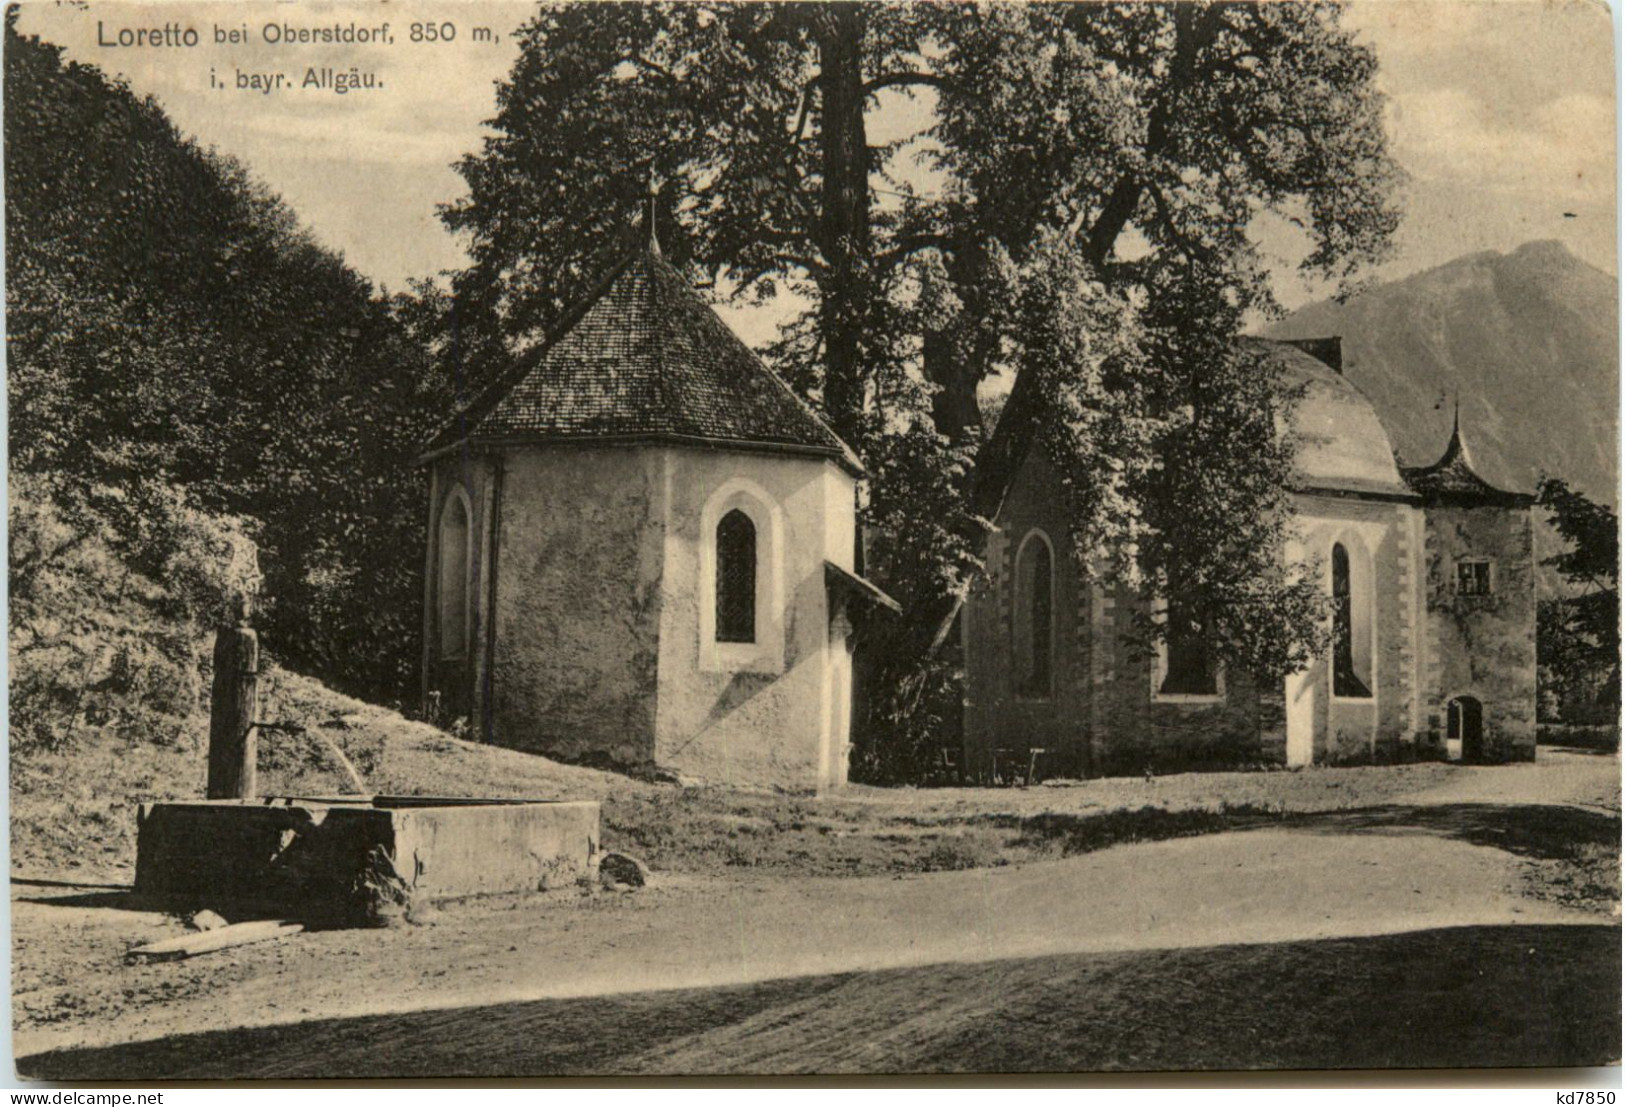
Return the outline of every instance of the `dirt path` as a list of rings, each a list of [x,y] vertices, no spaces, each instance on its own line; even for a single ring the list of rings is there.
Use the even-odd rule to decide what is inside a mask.
[[[939,964],[1387,935],[1452,927],[1617,922],[1617,917],[1530,898],[1522,881],[1526,858],[1504,834],[1508,811],[1557,809],[1605,796],[1611,771],[1616,811],[1618,762],[1559,760],[1539,767],[1490,770],[1398,806],[1312,818],[1259,829],[1115,848],[1056,862],[895,878],[739,879],[669,877],[637,896],[571,894],[485,902],[445,910],[428,925],[389,931],[320,933],[189,962],[125,967],[118,956],[132,942],[174,927],[172,920],[64,898],[60,889],[14,886],[16,1054],[155,1039],[216,1026],[254,1026],[672,989],[717,987]]]
[[[1581,1066],[1610,1064],[1619,1058],[1620,948],[1618,927],[1517,925],[1417,931],[1376,937],[1007,959],[771,980],[752,984],[434,1009],[248,1029],[203,1030],[150,1041],[32,1055],[19,1062],[23,1074],[54,1079],[170,1079],[756,1073],[1052,1072],[1153,1069]]]
[[[1444,784],[1434,785],[1405,797],[1405,802],[1423,805],[1490,803],[1516,805],[1565,805],[1619,812],[1621,792],[1620,755],[1573,749],[1541,748],[1538,763],[1506,766],[1461,766]]]
[[[447,911],[433,925],[400,931],[312,934],[280,946],[242,950],[230,960],[123,968],[112,961],[137,924],[151,931],[152,917],[19,903],[14,924],[19,935],[74,924],[110,965],[103,983],[122,978],[155,991],[158,1004],[136,1003],[103,1019],[20,1030],[15,1042],[19,1055],[49,1048],[148,1037],[234,1022],[242,1025],[651,989],[726,985],[784,977],[1025,956],[1381,934],[1448,926],[1573,921],[1586,915],[1518,896],[1516,859],[1502,852],[1422,832],[1326,833],[1301,829],[1268,829],[1120,848],[1079,858],[1015,868],[888,878],[750,881],[676,880],[636,898],[526,902],[506,912],[482,908]],[[220,988],[198,972],[241,978]]]

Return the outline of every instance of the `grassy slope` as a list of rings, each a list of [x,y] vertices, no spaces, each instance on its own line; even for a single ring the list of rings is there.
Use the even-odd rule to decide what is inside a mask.
[[[261,737],[259,765],[261,794],[333,794],[350,790],[345,776],[315,734],[331,739],[356,766],[372,790],[378,793],[601,798],[613,791],[636,793],[649,787],[613,774],[564,765],[542,758],[454,739],[442,731],[329,690],[312,679],[278,671],[269,679],[262,712],[267,719],[305,725],[310,735],[269,734]],[[102,731],[87,731],[68,752],[14,755],[11,765],[12,873],[27,877],[121,882],[133,875],[136,806],[142,801],[201,797],[205,791],[207,718],[191,719],[188,742],[169,745],[122,742]]]

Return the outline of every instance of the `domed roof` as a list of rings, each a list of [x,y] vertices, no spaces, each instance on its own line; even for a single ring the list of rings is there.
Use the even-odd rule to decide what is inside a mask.
[[[1267,354],[1276,365],[1285,384],[1303,389],[1293,412],[1293,428],[1298,436],[1297,481],[1303,491],[1317,490],[1359,494],[1395,495],[1410,499],[1415,495],[1402,479],[1388,435],[1369,400],[1338,370],[1290,343],[1260,339],[1244,339],[1246,344]]]

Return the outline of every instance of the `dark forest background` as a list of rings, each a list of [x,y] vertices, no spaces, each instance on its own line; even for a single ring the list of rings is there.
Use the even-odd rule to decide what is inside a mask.
[[[406,695],[415,675],[424,504],[412,455],[435,413],[445,411],[453,393],[413,334],[417,296],[383,297],[339,257],[316,244],[291,210],[238,163],[178,132],[157,103],[16,29],[16,9],[7,12],[4,41],[12,728],[13,748],[60,745],[88,726],[173,734],[197,706],[199,644],[235,595],[257,592],[256,621],[275,657],[386,703]]]

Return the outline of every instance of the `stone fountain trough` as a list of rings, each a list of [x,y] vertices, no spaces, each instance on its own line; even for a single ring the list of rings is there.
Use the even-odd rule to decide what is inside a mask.
[[[600,816],[597,802],[378,796],[338,796],[157,802],[139,806],[135,894],[174,905],[261,912],[334,924],[375,922],[380,912],[428,900],[559,888],[594,873],[600,854]]]

